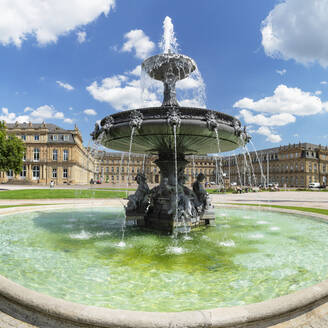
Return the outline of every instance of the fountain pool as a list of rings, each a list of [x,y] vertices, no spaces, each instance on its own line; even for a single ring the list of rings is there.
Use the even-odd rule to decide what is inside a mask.
[[[136,227],[127,227],[125,234],[125,247],[121,247],[121,226],[124,215],[123,209],[100,207],[92,209],[41,211],[3,216],[0,221],[0,274],[21,285],[36,291],[73,302],[110,308],[141,311],[174,312],[215,308],[254,303],[285,295],[327,279],[328,273],[327,235],[328,224],[313,220],[306,216],[256,210],[222,209],[216,212],[217,226],[192,232],[186,238],[182,235],[175,239],[170,236],[145,232]]]

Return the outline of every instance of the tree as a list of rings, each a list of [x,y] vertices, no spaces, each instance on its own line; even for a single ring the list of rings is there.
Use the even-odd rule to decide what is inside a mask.
[[[4,171],[13,170],[17,174],[21,172],[23,164],[23,156],[25,152],[25,146],[22,140],[13,135],[8,135],[6,129],[5,122],[0,122],[0,171]]]

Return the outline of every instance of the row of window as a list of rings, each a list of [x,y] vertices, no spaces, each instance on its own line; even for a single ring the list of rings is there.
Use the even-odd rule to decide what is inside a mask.
[[[40,177],[40,166],[36,165],[35,164],[32,168],[32,175],[33,179],[39,179]],[[27,174],[27,169],[26,165],[23,165],[22,171],[20,173],[20,177],[25,178],[26,178]],[[68,178],[68,170],[67,168],[63,168],[63,178]],[[52,178],[57,178],[57,168],[53,168],[52,171]],[[13,170],[9,170],[7,173],[7,177],[9,178],[13,178]]]
[[[59,140],[59,136],[57,135],[52,135],[51,138],[51,140],[55,141]],[[40,139],[40,135],[35,135],[32,137],[34,140],[35,141],[39,141]],[[68,141],[69,139],[69,135],[63,135],[62,139],[65,141]],[[26,135],[20,135],[21,139],[25,141],[26,141],[27,137]]]
[[[39,161],[40,159],[40,149],[38,148],[34,148],[33,151],[33,160],[35,161]],[[63,161],[68,161],[69,157],[69,150],[65,149],[63,151]],[[55,161],[59,160],[58,159],[58,153],[59,153],[57,149],[53,149],[52,158]],[[26,160],[26,156],[24,156],[24,160]]]

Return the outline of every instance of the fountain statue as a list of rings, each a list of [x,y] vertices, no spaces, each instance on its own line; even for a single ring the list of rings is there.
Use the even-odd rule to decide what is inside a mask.
[[[140,174],[136,177],[138,188],[135,194],[130,196],[126,208],[126,219],[151,229],[171,232],[184,232],[200,225],[214,225],[214,212],[208,195],[203,185],[204,175],[199,173],[192,190],[185,186],[186,177],[183,172],[188,162],[185,158],[186,155],[215,153],[229,151],[239,147],[241,142],[246,143],[250,140],[245,129],[242,129],[240,121],[233,117],[217,111],[201,108],[179,106],[176,96],[175,86],[177,81],[187,78],[197,67],[194,60],[184,55],[172,52],[170,42],[166,42],[164,53],[153,56],[145,60],[142,64],[142,70],[152,78],[164,83],[164,94],[162,107],[141,108],[114,114],[105,117],[95,128],[92,138],[104,146],[115,150],[147,154],[155,154],[159,156],[155,163],[159,167],[161,179],[159,186],[149,190],[145,176]]]

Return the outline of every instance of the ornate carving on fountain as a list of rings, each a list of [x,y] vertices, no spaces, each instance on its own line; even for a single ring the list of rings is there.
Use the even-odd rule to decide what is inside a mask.
[[[207,113],[205,116],[208,129],[211,131],[212,131],[218,128],[218,122],[216,116],[215,117],[214,113]]]
[[[127,214],[132,212],[134,214],[138,213],[139,214],[145,215],[147,210],[150,203],[150,190],[146,181],[147,181],[146,176],[142,173],[138,173],[135,179],[138,184],[138,187],[136,191],[133,195],[128,196],[128,202],[126,208],[126,210]]]
[[[197,208],[202,212],[209,209],[211,206],[210,198],[204,187],[202,182],[204,181],[205,177],[204,173],[199,173],[195,181],[192,186],[193,187],[193,191],[195,194],[197,198],[196,200]]]
[[[112,116],[108,116],[101,121],[101,125],[104,130],[106,130],[107,133],[109,133],[111,128],[113,127],[114,123],[114,118]]]
[[[129,124],[131,128],[135,128],[139,129],[141,127],[143,120],[143,114],[140,112],[136,110],[135,110],[131,112],[130,117],[130,122]]]
[[[107,116],[102,120],[100,124],[101,125],[101,129],[98,123],[95,124],[95,126],[94,131],[89,135],[91,135],[93,140],[97,140],[102,133],[106,133],[106,134],[109,138],[111,129],[114,125],[114,118],[111,116]]]
[[[181,124],[181,118],[180,113],[178,109],[179,108],[173,107],[168,110],[167,117],[167,121],[170,126],[174,126],[179,127]]]

